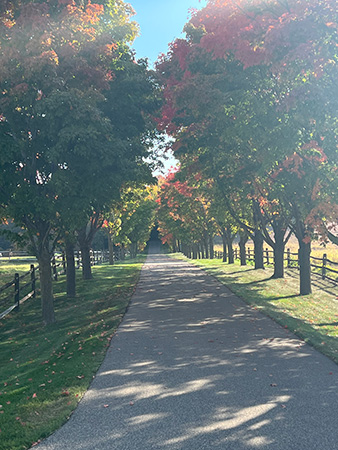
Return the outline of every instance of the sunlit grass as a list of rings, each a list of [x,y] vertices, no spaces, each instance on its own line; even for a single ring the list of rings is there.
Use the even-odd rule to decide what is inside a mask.
[[[22,307],[19,313],[15,312],[0,322],[0,450],[15,450],[28,448],[36,441],[47,436],[63,423],[73,410],[87,389],[103,358],[112,337],[125,312],[137,281],[144,257],[137,260],[120,263],[113,266],[93,266],[94,280],[83,281],[78,273],[78,294],[76,299],[67,299],[65,295],[65,276],[54,285],[57,323],[47,328],[42,327],[40,302],[39,298],[29,300]]]
[[[14,279],[14,274],[19,272],[19,276],[29,271],[31,263],[36,265],[36,261],[32,259],[32,263],[26,260],[21,260],[14,259],[16,260],[10,261],[6,260],[0,261],[0,287]]]
[[[313,279],[313,294],[306,296],[299,296],[299,274],[296,269],[286,270],[286,278],[274,280],[270,278],[273,272],[271,268],[255,270],[252,265],[240,266],[238,262],[231,265],[216,260],[188,260],[209,272],[227,286],[247,303],[272,318],[283,326],[288,328],[307,342],[338,363],[338,287],[331,283],[323,280],[315,275]],[[176,257],[184,258],[182,255]]]
[[[338,264],[338,246],[330,242],[325,245],[325,246],[318,241],[313,241],[311,245],[311,256],[319,258],[322,258],[325,253],[328,259]],[[288,242],[284,250],[290,249],[290,252],[297,254],[298,250],[298,243],[294,235]],[[254,247],[253,243],[250,239],[246,245],[247,251],[250,247],[251,254],[253,255],[254,251]],[[272,248],[266,244],[264,244],[264,252],[267,248],[270,252],[270,258],[272,258]],[[222,251],[222,245],[215,245],[215,251]],[[234,250],[236,247],[239,255],[239,248],[237,244],[234,244]]]

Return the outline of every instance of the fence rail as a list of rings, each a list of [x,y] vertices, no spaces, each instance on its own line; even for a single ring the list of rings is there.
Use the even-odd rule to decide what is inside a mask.
[[[14,310],[19,311],[20,305],[29,299],[36,297],[36,283],[39,278],[39,267],[32,264],[30,266],[30,270],[23,274],[15,273],[13,279],[0,287],[0,310],[4,307],[6,309],[0,313],[0,320],[6,316]],[[64,252],[53,255],[51,260],[52,274],[53,280],[57,281],[59,276],[66,274],[66,260]],[[108,253],[100,251],[91,251],[91,264],[92,266],[104,263],[108,261]],[[82,265],[80,252],[75,252],[75,266],[78,270]],[[114,259],[117,260],[117,255],[114,255]]]
[[[338,284],[338,263],[327,258],[326,253],[321,257],[310,256],[310,264],[312,269],[312,273],[319,275],[324,279],[328,280],[334,283]],[[291,252],[291,250],[287,249],[284,255],[284,262],[286,268],[293,269],[291,268],[299,269],[298,253]],[[263,252],[263,260],[266,265],[274,265],[274,251],[267,248]],[[246,250],[246,261],[254,261],[254,250],[249,247]],[[239,248],[233,248],[233,255],[235,260],[241,259],[240,258]],[[223,251],[214,251],[214,258],[223,259]]]

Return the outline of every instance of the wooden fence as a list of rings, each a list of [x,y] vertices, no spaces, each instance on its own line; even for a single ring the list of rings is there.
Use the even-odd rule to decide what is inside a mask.
[[[15,309],[18,311],[20,309],[20,305],[29,299],[36,297],[36,286],[39,276],[39,267],[31,264],[29,271],[21,275],[15,273],[13,279],[1,287],[0,288],[0,309],[7,308],[2,312],[0,314],[0,320],[3,318]],[[57,281],[59,276],[66,274],[66,259],[64,253],[54,254],[51,261],[53,281]],[[97,251],[91,251],[91,264],[92,266],[105,263],[109,260],[107,252]],[[82,266],[80,252],[75,252],[75,265],[78,270]]]
[[[321,257],[310,256],[310,263],[313,273],[322,277],[322,279],[326,279],[338,284],[338,263],[327,258],[327,254],[323,254],[323,256]],[[288,248],[284,255],[284,259],[285,267],[292,269],[292,268],[299,269],[298,253],[294,253]],[[273,251],[266,248],[263,253],[264,264],[273,266],[274,264]],[[248,246],[246,252],[246,261],[254,261],[254,250]],[[214,257],[218,259],[223,259],[223,251],[214,251]],[[239,248],[234,248],[233,252],[235,260],[240,259]]]

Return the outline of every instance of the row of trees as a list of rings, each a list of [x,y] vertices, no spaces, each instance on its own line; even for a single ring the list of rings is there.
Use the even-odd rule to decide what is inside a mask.
[[[93,3],[89,0],[9,0],[1,3],[0,18],[0,166],[0,200],[2,221],[12,220],[23,230],[15,239],[29,242],[39,262],[43,320],[46,325],[55,321],[50,260],[56,245],[65,245],[67,260],[67,289],[70,296],[75,295],[74,249],[77,242],[81,249],[84,278],[91,278],[89,250],[95,233],[105,222],[110,223],[113,212],[118,210],[132,226],[125,233],[124,242],[135,242],[144,240],[131,217],[136,214],[133,210],[126,213],[123,208],[146,208],[148,194],[143,186],[154,181],[150,172],[155,163],[152,146],[158,134],[153,117],[160,104],[160,91],[153,72],[148,69],[146,61],[136,61],[130,46],[138,31],[137,24],[132,19],[133,9],[121,0],[101,0]]]
[[[275,269],[274,277],[284,277],[283,259],[284,249],[292,231],[299,242],[300,280],[300,294],[311,294],[310,256],[312,239],[333,237],[330,229],[338,218],[338,117],[337,113],[338,25],[338,13],[335,0],[239,0],[235,1],[210,0],[205,8],[195,13],[185,27],[186,39],[177,39],[156,66],[163,84],[165,101],[159,126],[172,136],[172,147],[180,163],[180,170],[163,181],[158,202],[162,235],[173,244],[178,240],[196,245],[201,243],[207,250],[209,238],[217,231],[222,235],[224,244],[230,248],[234,234],[240,233],[242,248],[249,236],[253,239],[255,248],[255,268],[263,267],[263,240],[274,249]]]
[[[127,188],[122,191],[120,201],[115,203],[107,214],[103,224],[103,228],[108,239],[109,259],[110,264],[114,264],[114,252],[118,246],[123,253],[125,248],[129,248],[131,257],[135,257],[139,250],[143,251],[149,239],[151,231],[155,225],[157,187],[149,185],[144,188]]]

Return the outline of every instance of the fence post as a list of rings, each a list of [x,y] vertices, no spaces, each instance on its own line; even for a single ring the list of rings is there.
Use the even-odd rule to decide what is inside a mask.
[[[237,260],[238,259],[237,250],[238,252],[237,248],[237,246],[234,251],[234,259]]]
[[[63,271],[65,275],[66,273],[66,262],[65,253],[66,252],[62,251],[62,261]]]
[[[52,260],[52,266],[53,278],[56,282],[58,278],[57,275],[57,270],[56,266],[55,255],[53,255]]]
[[[35,271],[35,267],[32,263],[30,267],[31,277],[31,287],[33,294],[33,298],[37,297],[36,296],[36,286]]]
[[[14,302],[17,306],[17,310],[21,309],[20,308],[20,291],[19,278],[19,274],[17,273],[15,273],[14,280]]]
[[[327,254],[323,254],[322,267],[322,279],[325,279],[326,275],[327,258]]]
[[[266,264],[270,265],[269,264],[269,251],[267,247],[266,249]]]
[[[248,260],[251,260],[251,250],[249,246],[248,249]]]
[[[287,252],[287,268],[290,268],[291,264],[291,257],[290,250],[288,247]]]

